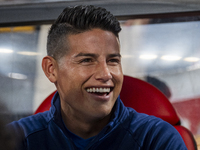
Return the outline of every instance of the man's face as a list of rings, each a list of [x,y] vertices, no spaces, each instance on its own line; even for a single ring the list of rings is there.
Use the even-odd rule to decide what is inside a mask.
[[[69,51],[66,55],[62,57],[58,64],[57,75],[57,79],[55,83],[61,99],[61,108],[70,115],[74,117],[81,117],[81,119],[95,119],[103,118],[109,115],[118,96],[121,90],[123,79],[123,75],[122,71],[121,64],[120,48],[118,39],[113,33],[99,29],[93,29],[79,34],[73,35],[69,35],[67,38],[69,45]]]

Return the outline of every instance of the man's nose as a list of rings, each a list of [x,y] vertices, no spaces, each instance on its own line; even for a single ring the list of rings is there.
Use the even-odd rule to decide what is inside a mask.
[[[112,76],[108,66],[107,63],[101,63],[103,64],[98,64],[97,69],[96,67],[95,79],[98,80],[103,81],[101,82],[106,82],[111,79],[112,79]]]

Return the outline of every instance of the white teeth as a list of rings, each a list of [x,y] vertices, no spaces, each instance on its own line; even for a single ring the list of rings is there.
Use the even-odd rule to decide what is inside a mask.
[[[109,93],[110,92],[110,88],[89,88],[88,87],[87,92],[94,92],[105,93]]]

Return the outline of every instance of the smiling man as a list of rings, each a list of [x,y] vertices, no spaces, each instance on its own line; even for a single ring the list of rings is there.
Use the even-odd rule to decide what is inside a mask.
[[[47,44],[47,56],[43,58],[42,65],[43,70],[48,79],[55,84],[58,92],[53,96],[51,110],[19,120],[8,125],[8,128],[14,132],[18,140],[18,150],[111,150],[152,150],[157,149],[182,150],[187,149],[181,137],[178,133],[172,126],[158,118],[138,113],[134,110],[124,106],[119,97],[123,81],[123,75],[121,65],[120,47],[118,34],[121,29],[119,23],[113,15],[109,12],[102,8],[91,6],[78,6],[74,7],[67,7],[61,14],[51,27],[49,32]]]
[[[110,118],[111,112],[117,98],[120,92],[123,80],[123,76],[121,66],[121,59],[118,39],[112,32],[103,30],[98,28],[93,29],[88,29],[87,31],[76,34],[66,36],[67,41],[64,43],[68,45],[68,50],[67,54],[62,57],[57,61],[52,57],[51,58],[51,54],[43,59],[43,68],[46,75],[51,82],[55,83],[59,94],[61,105],[61,113],[64,122],[67,126],[69,130],[83,138],[88,138],[95,135],[101,131],[103,127],[107,124]]]

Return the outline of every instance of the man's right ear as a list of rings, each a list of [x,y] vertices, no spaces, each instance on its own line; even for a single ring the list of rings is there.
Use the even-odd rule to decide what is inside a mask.
[[[45,56],[42,61],[42,68],[45,74],[49,80],[53,83],[55,83],[57,80],[57,63],[55,59],[50,56]]]

